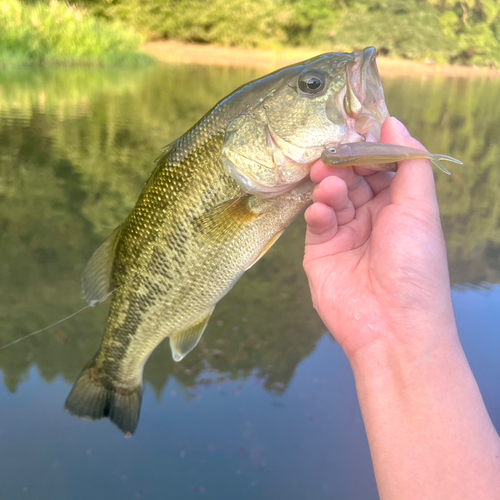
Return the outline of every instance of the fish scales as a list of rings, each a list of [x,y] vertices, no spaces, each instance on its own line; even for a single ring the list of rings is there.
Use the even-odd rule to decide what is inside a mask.
[[[118,247],[115,261],[118,268],[123,268],[126,272],[113,274],[116,279],[111,286],[115,288],[133,279],[139,273],[132,287],[125,287],[115,292],[107,328],[113,332],[113,336],[121,339],[130,356],[134,357],[136,345],[145,342],[152,345],[163,339],[163,335],[149,335],[148,325],[141,330],[146,332],[146,339],[142,338],[139,327],[143,315],[159,304],[161,309],[149,323],[165,320],[174,322],[171,328],[179,329],[192,319],[172,314],[172,319],[164,318],[162,312],[165,307],[171,311],[177,294],[186,298],[196,282],[181,286],[185,275],[183,271],[187,263],[196,265],[198,253],[188,254],[189,248],[196,244],[196,235],[192,234],[194,220],[219,204],[240,195],[240,188],[232,179],[225,175],[221,162],[206,160],[211,158],[210,149],[211,144],[207,141],[202,148],[209,151],[187,156],[175,147],[165,159],[164,163],[157,167],[157,172],[141,199],[124,226],[124,234]],[[203,204],[191,202],[199,199],[198,192],[211,189],[213,196]],[[115,367],[122,375],[128,371],[127,356],[122,356],[123,364]],[[159,197],[157,193],[166,185],[174,186],[168,197]],[[189,314],[195,318],[200,314],[195,303],[191,302]],[[138,233],[131,246],[127,235],[135,229]],[[174,199],[179,200],[175,213],[167,210]],[[103,342],[101,358],[107,358],[106,346]],[[153,259],[154,254],[163,253],[163,260]],[[213,138],[222,146],[223,136]],[[169,274],[162,273],[163,265],[169,268]],[[125,319],[121,311],[125,309],[129,311]],[[144,290],[147,294],[138,294],[136,290]],[[180,157],[186,157],[180,163],[175,160]],[[152,283],[157,289],[160,293],[154,293]],[[201,158],[205,158],[204,165],[199,164]],[[142,295],[144,300],[138,301],[138,295]],[[196,279],[191,269],[191,278]],[[175,161],[168,161],[171,155]],[[154,214],[152,221],[148,214]],[[150,224],[144,222],[145,217]]]
[[[307,179],[309,169],[326,145],[346,142],[360,136],[354,129],[361,113],[374,127],[375,136],[387,112],[375,63],[374,48],[350,54],[329,54],[285,68],[240,88],[219,103],[186,133],[164,149],[134,208],[125,221],[93,255],[85,269],[82,282],[85,297],[92,306],[111,294],[112,298],[106,331],[98,352],[83,370],[66,401],[67,411],[78,416],[93,419],[108,417],[128,436],[135,431],[140,413],[143,366],[150,354],[165,337],[169,337],[174,359],[179,361],[196,346],[216,304],[231,288],[240,276],[267,251],[300,212],[310,203],[313,184]]]

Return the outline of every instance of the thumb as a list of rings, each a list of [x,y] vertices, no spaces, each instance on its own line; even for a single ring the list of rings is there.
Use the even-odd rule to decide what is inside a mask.
[[[398,170],[391,184],[390,192],[391,198],[391,203],[409,208],[431,213],[438,214],[438,208],[433,171],[430,161],[423,159],[412,159],[398,162]],[[411,137],[407,129],[400,121],[393,117],[390,117],[384,122],[381,133],[381,142],[406,146],[418,149],[426,150],[415,138]]]

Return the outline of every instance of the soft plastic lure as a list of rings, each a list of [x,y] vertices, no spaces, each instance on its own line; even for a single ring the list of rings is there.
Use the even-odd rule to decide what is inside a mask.
[[[397,171],[397,161],[421,158],[428,159],[443,172],[450,175],[450,172],[441,164],[441,160],[444,160],[459,164],[463,164],[462,162],[450,156],[439,154],[432,154],[423,150],[398,145],[370,142],[357,142],[359,143],[340,144],[333,147],[328,147],[322,152],[321,159],[326,165],[338,167],[373,165],[377,170],[390,171]]]

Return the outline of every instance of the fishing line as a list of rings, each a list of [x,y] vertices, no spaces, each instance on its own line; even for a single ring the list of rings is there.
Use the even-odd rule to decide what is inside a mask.
[[[103,300],[102,300],[97,304],[92,305],[88,304],[80,309],[61,319],[45,327],[34,332],[32,332],[13,341],[7,344],[0,346],[0,351],[20,342],[28,338],[41,333],[70,319],[87,309],[95,306],[105,301],[114,293],[120,289],[131,284],[144,273],[148,269],[144,269],[143,273],[138,273],[133,279],[128,282],[121,285],[108,293]]]
[[[73,313],[68,316],[57,321],[52,324],[45,327],[34,332],[28,334],[0,347],[0,350],[2,350],[17,343],[30,337],[40,333],[53,327],[75,316],[81,312],[91,307],[90,305],[87,305]]]

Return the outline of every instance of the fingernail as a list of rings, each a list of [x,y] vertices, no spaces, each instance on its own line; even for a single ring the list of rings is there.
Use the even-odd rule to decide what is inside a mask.
[[[411,135],[410,134],[405,126],[397,118],[393,117],[392,118],[394,122],[394,130],[396,133],[402,137],[408,137]]]

